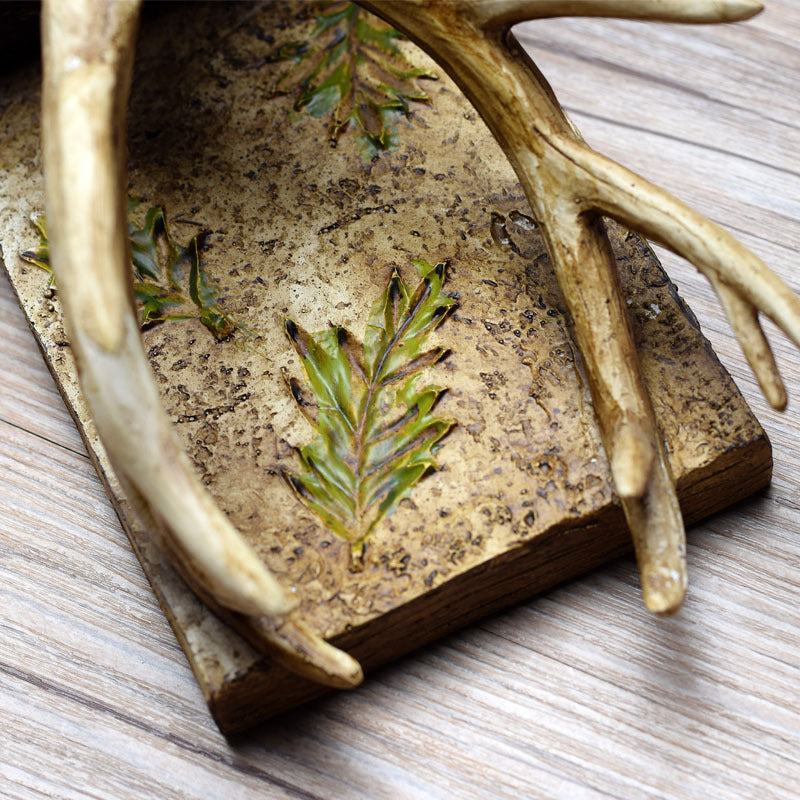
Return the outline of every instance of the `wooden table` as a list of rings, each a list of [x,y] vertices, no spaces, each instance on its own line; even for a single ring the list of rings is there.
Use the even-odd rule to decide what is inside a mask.
[[[667,255],[664,263],[773,440],[775,467],[773,489],[689,531],[690,596],[680,615],[657,620],[642,610],[634,561],[625,559],[449,638],[374,674],[356,692],[329,696],[231,742],[214,728],[187,663],[150,591],[4,278],[0,279],[0,769],[0,797],[204,798],[255,797],[330,798],[600,797],[795,798],[800,794],[800,374],[798,354],[784,337],[774,343],[792,397],[787,414],[772,413],[762,399],[707,284],[687,265]],[[579,20],[536,23],[518,31],[590,143],[681,197],[734,232],[799,291],[800,206],[800,9],[795,0],[769,0],[767,12],[746,25],[692,28]]]

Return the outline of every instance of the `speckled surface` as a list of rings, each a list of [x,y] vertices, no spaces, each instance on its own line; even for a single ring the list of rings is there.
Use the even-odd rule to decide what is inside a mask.
[[[164,402],[203,481],[273,571],[300,597],[304,616],[322,634],[349,648],[371,668],[466,622],[588,569],[625,548],[626,536],[559,289],[513,173],[480,119],[446,77],[425,85],[433,102],[415,106],[412,120],[399,122],[400,149],[366,163],[349,134],[330,148],[324,119],[289,120],[290,99],[272,94],[283,64],[265,63],[265,55],[308,31],[309,10],[275,3],[258,8],[243,4],[152,7],[144,20],[131,104],[130,191],[167,208],[173,237],[185,244],[200,226],[211,231],[204,260],[226,310],[256,334],[219,342],[198,322],[166,323],[144,332],[144,341]],[[447,264],[447,290],[459,303],[431,339],[450,354],[430,372],[430,380],[447,388],[437,412],[458,422],[436,456],[440,470],[422,479],[369,539],[363,572],[352,572],[347,548],[293,494],[280,472],[300,466],[295,448],[313,435],[287,389],[287,376],[303,377],[299,360],[282,328],[287,316],[314,332],[335,323],[361,338],[371,306],[396,268],[412,284],[414,257]],[[232,731],[312,696],[315,688],[264,661],[188,592],[131,516],[81,402],[55,295],[44,273],[20,261],[17,254],[36,243],[29,216],[42,209],[36,69],[16,74],[12,98],[0,115],[0,227],[5,265],[47,359],[86,439],[155,590],[183,645],[221,727]],[[614,225],[610,227],[644,370],[688,517],[697,518],[761,488],[769,479],[771,460],[767,439],[645,243]],[[430,63],[416,51],[414,63]]]

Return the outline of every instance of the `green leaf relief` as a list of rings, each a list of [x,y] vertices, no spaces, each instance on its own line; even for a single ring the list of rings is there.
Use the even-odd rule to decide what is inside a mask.
[[[269,61],[293,61],[293,66],[281,76],[276,87],[277,94],[295,94],[294,113],[307,113],[316,118],[331,115],[329,138],[334,145],[347,128],[354,128],[364,156],[370,160],[382,151],[396,149],[398,143],[395,123],[400,115],[410,117],[410,102],[429,102],[430,98],[417,82],[421,78],[436,79],[429,70],[412,66],[397,46],[397,41],[405,38],[399,32],[353,3],[338,2],[316,17],[316,25],[307,42],[285,45],[269,57]]]
[[[155,206],[148,209],[142,228],[129,222],[134,294],[136,298],[142,329],[165,321],[198,319],[221,341],[241,326],[220,307],[217,289],[209,281],[204,269],[201,256],[203,233],[196,234],[185,247],[177,244],[170,234],[163,206]],[[49,255],[49,245],[44,215],[33,221],[42,238],[36,249],[20,254],[23,259],[51,272],[50,286],[54,283]],[[137,199],[128,199],[129,214],[133,212],[138,204]]]
[[[316,432],[313,442],[298,449],[305,471],[285,476],[301,501],[317,514],[326,527],[350,543],[354,567],[361,565],[365,541],[379,523],[425,474],[437,467],[433,456],[455,421],[434,416],[433,409],[445,389],[424,383],[423,373],[447,355],[441,347],[426,349],[427,338],[445,318],[456,301],[441,292],[446,273],[443,265],[432,267],[422,259],[414,262],[422,278],[413,293],[396,271],[372,308],[362,344],[340,326],[311,335],[290,319],[285,322],[286,331],[303,364],[308,386],[292,378],[289,383],[295,401]]]
[[[55,277],[50,266],[49,245],[46,228],[46,223],[44,215],[38,215],[33,219],[33,223],[40,237],[40,243],[35,249],[21,253],[21,258],[29,262],[50,273],[50,277],[48,286],[52,288],[55,284]]]

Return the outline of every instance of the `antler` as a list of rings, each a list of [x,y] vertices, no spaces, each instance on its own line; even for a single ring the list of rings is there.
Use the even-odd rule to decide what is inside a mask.
[[[364,4],[409,34],[453,76],[483,116],[515,168],[547,244],[572,317],[577,342],[584,359],[613,478],[635,541],[645,602],[654,612],[669,613],[680,607],[686,588],[685,541],[674,483],[639,366],[613,256],[601,217],[609,216],[639,230],[688,258],[709,277],[769,401],[779,409],[786,405],[785,391],[757,317],[766,312],[800,347],[800,301],[758,259],[724,231],[667,194],[590,149],[565,116],[546,81],[508,31],[515,22],[539,17],[576,14],[694,22],[742,20],[761,9],[753,0],[561,0],[366,0]],[[221,610],[252,641],[295,670],[332,686],[353,686],[362,679],[359,664],[306,629],[285,592],[197,481],[160,404],[138,334],[128,274],[129,257],[125,218],[124,124],[139,0],[46,0],[43,13],[44,66],[43,143],[51,253],[84,393],[107,453],[132,502],[190,585],[213,607]],[[88,240],[82,221],[96,219]]]
[[[609,216],[655,239],[692,262],[709,278],[769,402],[780,410],[786,405],[785,390],[757,316],[766,313],[800,346],[800,301],[755,255],[715,224],[656,187],[588,147],[566,117],[547,82],[509,31],[514,23],[543,17],[581,15],[698,23],[743,20],[759,12],[762,6],[753,0],[421,0],[362,0],[362,4],[408,34],[452,76],[482,115],[514,167],[546,243],[571,314],[577,343],[584,360],[615,487],[620,497],[636,548],[645,605],[657,613],[669,614],[679,609],[686,591],[685,536],[673,479],[640,369],[614,259],[601,216]]]
[[[42,128],[47,211],[52,261],[84,395],[112,465],[135,508],[162,537],[162,545],[186,580],[214,607],[222,608],[248,638],[293,670],[333,687],[357,686],[362,677],[360,666],[348,655],[329,645],[303,625],[284,590],[222,513],[194,475],[165,414],[142,347],[132,303],[125,198],[125,117],[140,0],[47,0],[42,15],[44,80]],[[85,219],[95,220],[87,237]]]

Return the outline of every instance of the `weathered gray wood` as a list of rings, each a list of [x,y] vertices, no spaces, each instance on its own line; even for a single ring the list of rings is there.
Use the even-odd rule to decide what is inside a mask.
[[[688,267],[664,260],[764,424],[775,449],[775,476],[770,493],[689,531],[690,598],[677,620],[658,621],[640,611],[634,564],[625,560],[382,670],[355,694],[330,697],[272,723],[230,748],[212,726],[198,690],[86,460],[40,438],[81,450],[4,280],[0,278],[4,378],[0,383],[0,416],[31,431],[26,434],[4,423],[0,442],[2,581],[0,659],[0,796],[128,797],[157,796],[393,797],[574,796],[744,798],[759,794],[793,799],[798,781],[800,624],[797,608],[800,552],[798,421],[799,370],[780,338],[776,350],[789,379],[790,409],[784,417],[766,410],[705,284]],[[800,14],[792,2],[772,2],[765,15],[744,26],[713,30],[587,22],[537,24],[536,35],[547,43],[535,53],[591,143],[657,181],[742,235],[795,289],[800,189],[796,37],[800,31]]]

